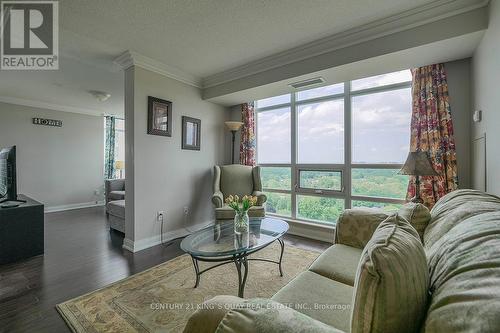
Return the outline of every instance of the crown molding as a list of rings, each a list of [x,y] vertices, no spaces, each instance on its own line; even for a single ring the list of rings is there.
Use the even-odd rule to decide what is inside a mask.
[[[161,62],[137,53],[133,51],[127,50],[115,59],[114,62],[119,67],[124,70],[133,66],[137,66],[176,80],[195,87],[202,88],[202,79],[181,70],[173,66],[167,65]]]
[[[11,104],[26,106],[58,111],[65,112],[83,114],[93,116],[101,116],[105,114],[103,111],[98,110],[67,106],[39,101],[13,97],[5,96],[0,96],[0,102]]]
[[[249,63],[203,78],[202,83],[203,88],[209,88],[238,79],[270,70],[279,67],[340,49],[410,29],[487,6],[491,0],[438,0],[387,18],[382,19],[323,38]]]

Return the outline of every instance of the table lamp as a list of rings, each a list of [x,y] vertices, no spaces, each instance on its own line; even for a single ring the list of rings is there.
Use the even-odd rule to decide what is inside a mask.
[[[231,159],[233,165],[234,163],[234,154],[235,136],[236,132],[240,129],[243,124],[242,122],[234,121],[226,121],[225,124],[227,128],[231,131],[232,135],[232,142]]]
[[[122,173],[125,167],[125,165],[124,161],[121,161],[119,160],[115,162],[115,169],[118,170],[119,170],[120,174],[120,180],[122,177]]]
[[[437,172],[433,168],[430,159],[426,151],[417,151],[415,152],[410,152],[403,166],[397,174],[410,175],[415,176],[415,196],[409,201],[416,203],[424,203],[420,195],[420,176],[438,176]]]

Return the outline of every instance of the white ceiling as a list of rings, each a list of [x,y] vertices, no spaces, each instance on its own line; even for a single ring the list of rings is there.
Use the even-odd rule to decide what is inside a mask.
[[[121,51],[132,50],[198,77],[205,77],[293,47],[386,17],[434,1],[430,0],[235,0],[150,0],[146,1],[132,0],[62,0],[60,4],[61,25],[64,29],[89,39],[112,45]],[[62,40],[63,45],[68,41]]]
[[[0,101],[38,105],[67,111],[94,114],[123,114],[123,76],[113,64],[113,60],[126,50],[134,51],[195,77],[203,78],[285,50],[429,3],[448,2],[452,0],[226,0],[141,0],[61,0],[59,5],[60,15],[60,71],[2,71],[0,77]],[[107,102],[99,102],[89,94],[87,90],[102,90],[112,94]],[[230,100],[219,102],[227,104]]]

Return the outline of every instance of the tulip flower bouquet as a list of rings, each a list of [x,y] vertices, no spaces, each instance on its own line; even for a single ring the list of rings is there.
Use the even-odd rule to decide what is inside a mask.
[[[234,226],[235,233],[239,234],[243,232],[248,232],[249,228],[249,221],[248,210],[257,203],[257,196],[250,196],[246,195],[241,198],[237,195],[230,195],[225,200],[226,204],[230,207],[235,211]]]

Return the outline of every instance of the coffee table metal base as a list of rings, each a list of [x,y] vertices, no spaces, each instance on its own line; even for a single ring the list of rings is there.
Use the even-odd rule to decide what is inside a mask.
[[[248,255],[257,251],[249,252],[244,252],[230,257],[216,258],[196,257],[198,256],[191,255],[196,275],[196,280],[194,288],[198,288],[200,281],[200,277],[203,273],[220,266],[231,263],[235,264],[238,274],[238,297],[244,297],[244,290],[248,274],[248,261],[263,261],[278,264],[279,268],[280,276],[283,276],[282,264],[282,260],[284,252],[284,241],[278,237],[278,242],[280,243],[281,249],[279,261],[275,261],[267,259],[257,258],[248,258]],[[198,261],[209,262],[220,262],[219,264],[212,266],[200,271],[199,265]]]

